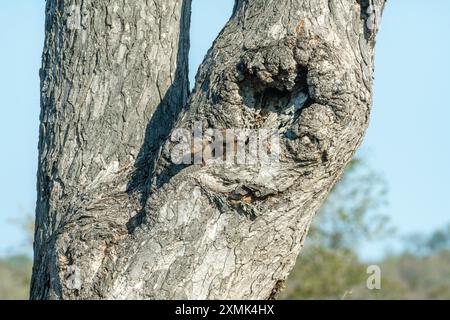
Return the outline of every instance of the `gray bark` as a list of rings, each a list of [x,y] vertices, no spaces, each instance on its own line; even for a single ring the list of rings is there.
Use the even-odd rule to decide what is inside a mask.
[[[373,0],[375,15],[370,13],[368,0],[293,0],[289,1],[237,0],[231,18],[208,53],[198,73],[194,90],[188,98],[187,64],[190,0],[159,0],[149,1],[47,0],[46,37],[41,75],[42,83],[42,103],[34,265],[31,298],[37,299],[273,299],[294,265],[314,215],[360,144],[369,121],[375,36],[379,19],[374,19],[384,6],[384,0]],[[169,157],[174,144],[168,138],[172,129],[193,129],[195,121],[200,121],[205,129],[252,128],[278,129],[282,132],[280,162],[276,165],[173,165]],[[67,7],[81,3],[81,29],[67,28]],[[287,106],[294,106],[298,112],[285,114]]]

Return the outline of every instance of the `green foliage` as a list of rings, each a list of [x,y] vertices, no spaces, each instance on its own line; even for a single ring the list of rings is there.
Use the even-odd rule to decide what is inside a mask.
[[[387,257],[380,265],[383,272],[383,281],[381,290],[370,291],[362,287],[357,288],[354,292],[353,298],[358,299],[426,299],[450,299],[450,250],[433,252],[426,256],[421,256],[405,253],[398,256]]]
[[[316,218],[309,234],[304,248],[296,266],[287,282],[287,288],[282,298],[289,299],[342,299],[350,297],[354,288],[365,283],[367,276],[366,272],[367,266],[360,262],[355,251],[357,244],[364,240],[382,236],[393,232],[388,226],[388,220],[381,212],[386,204],[386,185],[383,179],[371,171],[365,162],[360,159],[356,159],[351,162],[341,180],[333,189]]]
[[[309,245],[302,253],[298,260],[298,266],[293,271],[287,284],[286,290],[283,294],[283,298],[292,299],[341,299],[347,296],[351,292],[352,288],[365,280],[365,267],[359,262],[357,257],[352,251],[345,249],[331,249],[323,246]]]
[[[29,298],[29,287],[31,279],[31,274],[32,262],[30,258],[26,256],[15,256],[11,257],[0,259],[0,300],[24,300]]]
[[[333,189],[316,218],[308,237],[308,243],[334,249],[345,248],[351,248],[355,249],[355,245],[363,240],[370,240],[391,234],[394,231],[388,225],[388,219],[382,212],[385,208],[387,203],[386,199],[387,189],[385,181],[371,170],[367,164],[361,159],[355,159],[350,164],[341,180]]]
[[[394,230],[389,227],[388,219],[382,213],[386,204],[386,187],[383,179],[371,171],[362,160],[354,160],[349,166],[343,178],[332,191],[326,202],[317,216],[297,264],[287,282],[287,287],[282,295],[281,299],[450,299],[450,226],[437,231],[429,236],[415,235],[405,239],[409,249],[403,254],[388,257],[377,263],[382,271],[382,290],[370,290],[366,287],[368,263],[361,262],[356,252],[359,242],[385,237],[393,234]]]
[[[25,300],[29,298],[29,291],[31,278],[32,264],[32,260],[29,256],[32,247],[34,228],[34,217],[30,214],[25,214],[23,219],[19,219],[11,221],[12,224],[18,226],[19,228],[27,238],[25,243],[15,250],[16,254],[12,256],[0,258],[0,300]],[[20,255],[18,252],[26,252]]]
[[[34,220],[34,216],[28,212],[24,212],[24,216],[20,219],[13,219],[9,222],[15,226],[26,236],[26,240],[24,244],[22,245],[26,248],[23,248],[27,251],[32,249],[33,244],[33,238],[35,226]]]

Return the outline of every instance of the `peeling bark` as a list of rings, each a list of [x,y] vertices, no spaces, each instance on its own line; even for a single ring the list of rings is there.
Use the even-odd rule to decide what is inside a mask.
[[[385,0],[297,0],[289,1],[237,0],[230,20],[218,37],[199,70],[194,91],[188,98],[187,64],[190,0],[118,1],[81,1],[81,29],[68,29],[65,8],[80,1],[47,0],[46,38],[41,75],[42,83],[42,103],[34,268],[31,297],[35,299],[265,299],[274,298],[293,267],[315,213],[362,141],[370,113],[375,35]],[[192,130],[197,122],[205,129],[278,129],[281,133],[280,163],[268,165],[173,165],[170,156],[175,144],[168,138],[171,131],[182,128]]]

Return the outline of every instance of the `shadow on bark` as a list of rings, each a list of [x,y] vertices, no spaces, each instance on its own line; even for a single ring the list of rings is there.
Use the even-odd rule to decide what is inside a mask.
[[[138,193],[140,197],[141,211],[127,223],[127,228],[130,234],[137,227],[142,223],[145,214],[143,209],[150,194],[150,187],[151,181],[161,149],[168,138],[178,119],[181,112],[186,106],[189,94],[188,63],[189,46],[190,12],[190,0],[183,0],[182,11],[180,22],[179,48],[177,56],[177,64],[174,81],[166,92],[159,105],[156,107],[151,119],[146,128],[144,141],[134,164],[134,171],[128,184],[126,192],[130,195]],[[159,182],[158,187],[164,183]]]

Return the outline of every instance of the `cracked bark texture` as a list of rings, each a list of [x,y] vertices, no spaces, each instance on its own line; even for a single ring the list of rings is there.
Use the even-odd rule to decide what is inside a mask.
[[[35,299],[273,299],[294,265],[314,215],[361,143],[370,115],[375,32],[379,20],[369,13],[372,4],[376,15],[382,11],[385,0],[237,0],[231,18],[214,43],[199,70],[193,92],[188,97],[187,62],[189,40],[190,0],[133,1],[121,0],[48,0],[46,8],[46,37],[41,74],[42,100],[34,265],[31,296]],[[268,165],[173,165],[169,157],[174,145],[168,137],[173,129],[192,129],[197,121],[206,129],[277,129],[282,133],[280,163]],[[74,5],[81,6],[81,27],[74,30],[67,27],[67,9]]]

